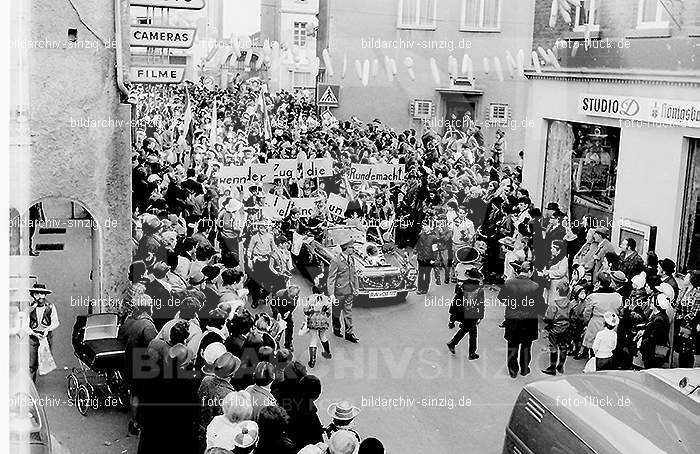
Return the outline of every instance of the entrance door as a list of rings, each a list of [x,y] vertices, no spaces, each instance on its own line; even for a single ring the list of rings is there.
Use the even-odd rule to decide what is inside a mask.
[[[467,112],[473,121],[476,108],[476,102],[454,101],[447,101],[446,105],[445,126],[444,134],[450,124],[454,130],[455,129],[464,131],[464,124],[462,120]]]
[[[684,221],[683,226],[680,257],[681,257],[681,263],[685,263],[685,268],[689,270],[700,270],[700,140],[696,139],[691,139],[689,143],[689,163],[685,186],[686,188]]]

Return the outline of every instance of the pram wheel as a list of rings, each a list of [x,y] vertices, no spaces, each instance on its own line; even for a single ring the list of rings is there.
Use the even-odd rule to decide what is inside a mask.
[[[76,406],[79,412],[82,416],[86,416],[90,405],[90,401],[91,397],[88,388],[84,385],[80,385],[77,390]]]
[[[74,373],[72,373],[67,376],[67,395],[70,400],[74,400],[79,386],[78,380]]]

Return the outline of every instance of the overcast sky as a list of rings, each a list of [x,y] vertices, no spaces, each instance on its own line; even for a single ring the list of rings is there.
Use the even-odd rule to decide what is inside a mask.
[[[224,36],[228,36],[232,33],[239,35],[249,35],[260,30],[260,0],[223,0],[224,6]]]

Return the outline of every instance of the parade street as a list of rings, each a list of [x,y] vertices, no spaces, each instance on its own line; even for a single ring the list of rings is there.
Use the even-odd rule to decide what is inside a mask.
[[[354,310],[356,331],[361,343],[353,344],[331,335],[332,361],[320,359],[313,371],[322,381],[324,389],[317,403],[322,423],[331,422],[325,410],[330,403],[347,400],[362,409],[357,419],[357,429],[360,434],[370,432],[381,439],[389,440],[387,450],[394,453],[423,452],[450,454],[465,440],[470,440],[470,447],[464,453],[501,453],[505,428],[515,399],[525,384],[547,377],[539,371],[546,366],[546,354],[538,354],[545,345],[541,339],[533,345],[532,373],[526,377],[509,378],[505,364],[505,342],[500,324],[503,319],[503,307],[486,306],[486,317],[479,326],[479,360],[467,360],[467,337],[457,348],[457,354],[453,356],[444,345],[456,331],[447,328],[449,302],[454,292],[454,284],[435,286],[434,281],[427,295],[410,294],[406,303],[366,303]],[[127,436],[128,411],[117,409],[101,409],[83,417],[66,401],[64,373],[57,371],[42,379],[41,390],[49,402],[62,402],[46,408],[52,431],[74,454],[135,453],[139,437]],[[295,357],[306,365],[308,338],[295,336]],[[570,372],[579,372],[584,362],[570,360],[567,365]],[[304,296],[310,292],[307,281],[295,276]],[[302,314],[297,310],[295,314],[295,326],[301,326]],[[270,310],[265,305],[255,312]]]

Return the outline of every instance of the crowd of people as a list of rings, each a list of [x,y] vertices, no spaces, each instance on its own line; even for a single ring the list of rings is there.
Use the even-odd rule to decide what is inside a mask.
[[[321,393],[321,381],[307,371],[315,367],[318,344],[325,359],[333,358],[327,331],[352,342],[360,342],[352,327],[352,301],[356,283],[348,241],[330,268],[302,266],[307,240],[320,238],[328,225],[379,220],[418,264],[418,294],[427,294],[431,286],[457,283],[448,327],[461,326],[447,346],[453,354],[461,338],[470,334],[469,359],[477,359],[477,326],[485,314],[486,284],[500,285],[499,300],[517,302],[506,305],[504,327],[508,348],[508,368],[512,377],[529,373],[531,343],[538,338],[542,322],[550,342],[551,364],[545,374],[563,373],[567,355],[595,358],[597,369],[662,366],[678,352],[677,366],[692,366],[700,337],[700,274],[689,271],[687,286],[676,283],[673,261],[648,254],[645,262],[635,251],[634,239],[628,238],[621,253],[610,242],[610,230],[588,218],[574,224],[555,202],[547,205],[544,213],[532,203],[528,190],[522,187],[522,166],[502,163],[504,133],[498,132],[496,143],[487,147],[481,129],[465,116],[464,127],[440,134],[428,127],[397,132],[376,119],[366,124],[354,117],[344,121],[321,120],[313,101],[302,92],[270,94],[258,80],[234,81],[227,87],[210,89],[199,83],[168,87],[153,85],[136,87],[138,124],[148,125],[137,133],[133,156],[133,260],[119,334],[127,346],[127,372],[134,414],[129,430],[140,435],[139,453],[168,450],[205,453],[384,453],[380,440],[360,437],[353,425],[359,410],[345,401],[329,406],[330,425],[323,426],[315,404]],[[315,158],[333,158],[333,173],[317,178],[294,177],[232,185],[222,185],[221,168],[293,158],[300,163]],[[402,183],[350,182],[346,176],[352,164],[404,164],[407,178]],[[265,216],[264,204],[269,193],[284,198],[309,197],[315,200],[314,212],[304,218],[296,207],[281,216]],[[307,364],[303,364],[295,336],[293,314],[298,305],[306,318],[300,333],[309,339]],[[349,200],[345,216],[335,217],[325,208],[332,193]],[[313,283],[312,295],[303,296],[291,278],[297,270]]]

